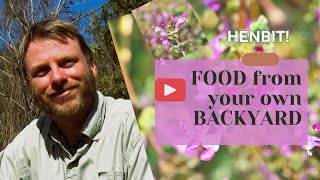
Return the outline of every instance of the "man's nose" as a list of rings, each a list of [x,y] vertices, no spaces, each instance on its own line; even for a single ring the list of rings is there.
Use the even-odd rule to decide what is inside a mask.
[[[64,73],[62,69],[58,67],[54,67],[53,69],[52,67],[52,72],[50,73],[52,73],[51,77],[51,81],[52,85],[56,85],[59,86],[65,84],[67,81],[67,77]]]

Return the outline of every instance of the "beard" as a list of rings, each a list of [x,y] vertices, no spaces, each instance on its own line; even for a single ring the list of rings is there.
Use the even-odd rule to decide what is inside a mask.
[[[95,94],[96,89],[95,84],[95,78],[92,71],[89,68],[83,75],[81,81],[74,83],[68,82],[61,86],[64,86],[58,89],[67,89],[70,87],[76,87],[70,91],[73,91],[65,97],[61,98],[51,98],[46,92],[44,96],[38,92],[35,88],[31,87],[31,93],[33,98],[35,102],[42,111],[55,117],[63,118],[67,118],[74,117],[85,112],[90,111],[91,107]],[[53,91],[55,90],[50,90]]]

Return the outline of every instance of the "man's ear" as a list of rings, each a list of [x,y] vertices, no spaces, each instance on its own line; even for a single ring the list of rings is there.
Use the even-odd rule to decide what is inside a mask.
[[[94,62],[90,62],[92,63],[89,63],[89,65],[93,73],[94,77],[97,77],[97,68]]]

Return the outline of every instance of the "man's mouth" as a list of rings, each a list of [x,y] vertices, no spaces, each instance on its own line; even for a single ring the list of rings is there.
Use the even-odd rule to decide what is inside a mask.
[[[60,99],[61,98],[67,97],[68,96],[77,89],[75,88],[77,87],[69,87],[71,88],[67,88],[63,90],[59,91],[56,92],[49,95],[51,97]]]

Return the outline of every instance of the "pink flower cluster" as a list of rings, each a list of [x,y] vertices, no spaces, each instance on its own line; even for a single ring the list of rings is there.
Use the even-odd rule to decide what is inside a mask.
[[[171,21],[167,22],[168,23],[163,22],[159,22],[161,26],[154,25],[150,26],[155,30],[155,34],[161,33],[160,34],[161,38],[160,38],[162,45],[168,45],[173,46],[173,44],[168,40],[172,39],[170,40],[174,39],[172,38],[174,34],[179,32],[181,24],[184,24],[188,22],[187,17],[186,19],[187,14],[183,14],[176,19],[176,15],[174,15],[171,17]]]
[[[215,155],[215,154],[219,149],[220,146],[218,145],[202,145],[203,149],[204,148],[206,149],[202,151],[200,155],[200,160],[206,161],[210,161]],[[188,151],[196,151],[202,146],[200,145],[188,145],[186,149]]]
[[[212,11],[217,11],[221,8],[221,4],[216,0],[201,0],[202,3],[210,9],[214,10]]]
[[[308,137],[308,144],[303,146],[303,149],[307,150],[308,156],[312,156],[312,152],[310,150],[315,147],[320,147],[320,138],[316,136],[312,135],[309,134]],[[312,127],[315,131],[320,131],[320,124],[313,124]]]

